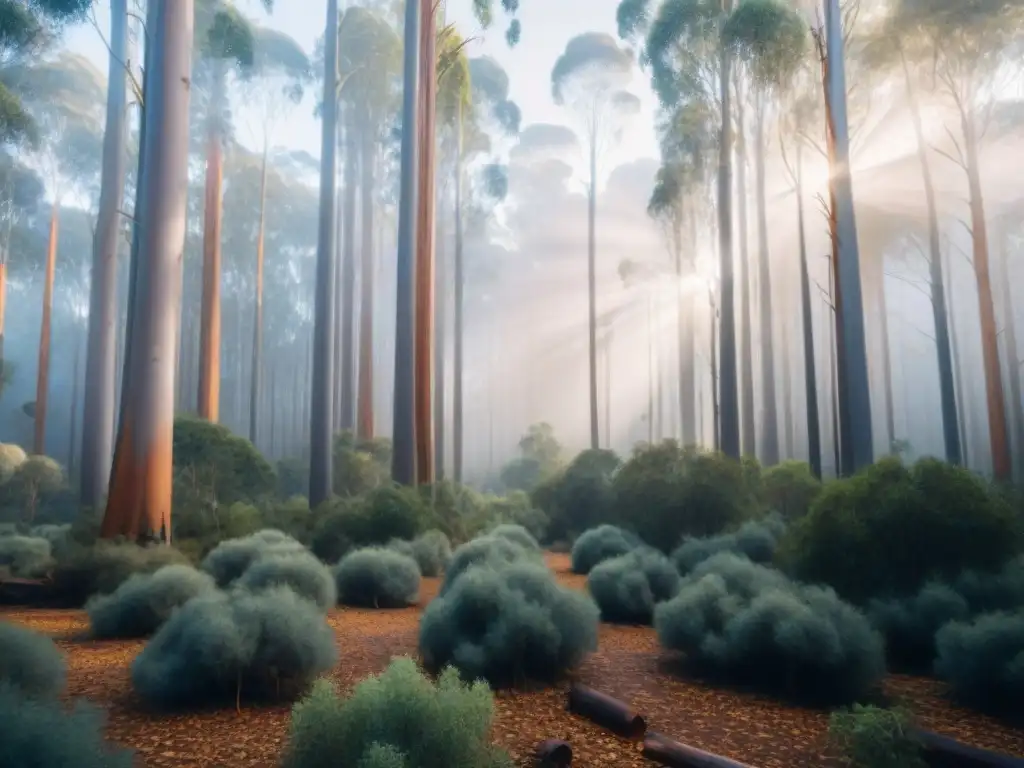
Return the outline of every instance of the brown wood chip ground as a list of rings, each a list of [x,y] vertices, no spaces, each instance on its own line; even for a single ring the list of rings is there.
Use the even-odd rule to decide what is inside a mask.
[[[577,675],[580,682],[629,701],[647,718],[649,728],[702,749],[725,755],[759,768],[823,768],[834,763],[825,757],[826,714],[783,705],[763,697],[675,679],[659,669],[660,651],[652,628],[601,626],[599,651],[588,658]],[[82,611],[6,610],[0,616],[54,637],[69,656],[69,695],[87,697],[109,709],[108,737],[139,750],[143,766],[231,768],[275,766],[287,738],[289,707],[232,709],[176,715],[152,715],[141,710],[131,690],[128,667],[144,641],[89,641],[77,639],[88,627]],[[578,768],[637,768],[656,765],[640,757],[638,748],[565,711],[567,684],[556,688],[497,695],[493,737],[524,766],[531,765],[532,748],[545,737],[570,741]],[[391,611],[343,609],[332,611],[329,620],[335,631],[341,660],[331,677],[345,690],[366,676],[384,669],[392,655],[415,655],[420,608]],[[887,682],[888,693],[906,699],[917,713],[924,727],[978,746],[1024,757],[1024,731],[948,704],[940,682],[893,675]],[[583,589],[586,579],[568,573],[568,557],[552,554],[547,560],[564,584]],[[424,580],[421,603],[425,605],[437,592],[437,579]]]

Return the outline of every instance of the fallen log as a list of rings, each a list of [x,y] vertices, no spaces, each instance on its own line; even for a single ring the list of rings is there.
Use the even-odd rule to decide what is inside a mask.
[[[923,758],[930,768],[1024,768],[1024,758],[988,751],[959,742],[951,738],[930,731],[916,730],[916,734],[922,745]]]
[[[713,754],[683,744],[658,733],[650,732],[644,738],[642,756],[669,768],[752,768],[747,765],[723,756]]]
[[[635,741],[642,739],[646,730],[645,720],[625,703],[609,695],[583,685],[573,685],[569,692],[567,710],[586,718],[622,737]]]
[[[38,607],[47,606],[56,601],[56,595],[53,583],[48,580],[43,580],[16,578],[0,579],[0,605]]]
[[[536,763],[539,768],[570,768],[572,761],[573,753],[570,745],[565,741],[557,739],[548,739],[539,743],[535,751]]]

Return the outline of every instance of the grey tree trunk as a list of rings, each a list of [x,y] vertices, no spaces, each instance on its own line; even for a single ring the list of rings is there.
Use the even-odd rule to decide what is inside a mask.
[[[1003,327],[1010,400],[1008,407],[1011,438],[1016,445],[1017,473],[1019,477],[1021,462],[1021,456],[1024,451],[1024,405],[1022,405],[1022,391],[1020,367],[1020,356],[1016,334],[1016,315],[1011,287],[1012,277],[1008,255],[1009,248],[1006,234],[1001,231],[996,231],[997,245],[1000,258],[1002,303],[1003,307]]]
[[[453,416],[453,479],[461,484],[463,476],[463,379],[464,329],[464,265],[463,240],[462,200],[464,136],[462,107],[460,99],[458,108],[457,123],[456,169],[454,184],[454,225],[455,229],[454,262],[454,305]]]
[[[103,170],[93,249],[84,396],[80,480],[81,504],[97,510],[106,496],[112,461],[116,403],[117,316],[118,312],[117,294],[120,218],[127,161],[126,134],[126,75],[124,62],[128,59],[127,17],[127,0],[111,0],[110,54],[108,58],[108,87],[102,160]]]
[[[732,57],[728,46],[722,45],[720,51],[721,139],[719,149],[718,188],[718,213],[720,276],[720,300],[719,307],[721,322],[719,332],[720,358],[718,362],[719,372],[719,438],[721,450],[727,455],[736,459],[740,458],[740,437],[737,383],[736,328],[732,230],[732,160],[733,140],[731,94],[731,77]],[[723,17],[732,12],[732,0],[722,0]]]
[[[963,466],[971,467],[971,448],[967,436],[967,427],[964,403],[967,397],[962,376],[962,367],[960,363],[959,348],[956,327],[953,281],[951,280],[948,289],[948,295],[943,296],[946,302],[952,368],[955,390],[955,402],[957,406],[957,419],[958,441],[961,447]],[[951,264],[947,259],[945,265],[945,270],[952,278]],[[943,258],[941,250],[938,257]]]
[[[253,341],[251,365],[249,415],[249,440],[258,447],[259,441],[260,411],[263,374],[263,345],[264,341],[263,324],[264,261],[266,202],[269,142],[265,139],[261,164],[260,203],[256,253],[256,280],[254,302]]]
[[[813,323],[804,211],[802,157],[802,148],[798,143],[796,161],[796,192],[798,211],[798,224],[803,351],[805,370],[805,393],[807,413],[806,417],[809,463],[815,477],[822,478],[821,436]]]
[[[340,384],[340,427],[344,430],[355,430],[355,377],[356,373],[355,352],[355,291],[356,273],[355,230],[359,149],[356,137],[356,116],[352,115],[346,122],[344,143],[345,151],[343,194],[342,251],[342,295],[338,309],[341,314],[341,358],[339,366]]]
[[[756,456],[756,427],[753,374],[751,284],[750,277],[747,165],[747,152],[745,114],[742,93],[737,98],[737,123],[739,127],[736,138],[736,181],[739,252],[740,313],[739,324],[739,358],[742,362],[740,387],[741,451],[744,456]]]
[[[325,61],[322,123],[319,224],[316,274],[312,381],[310,407],[310,480],[309,501],[312,509],[328,499],[332,491],[332,446],[335,310],[334,291],[336,268],[335,213],[336,189],[337,79],[338,55],[337,46],[338,0],[328,0],[325,30]]]
[[[406,0],[404,40],[401,164],[396,271],[397,290],[393,411],[393,446],[392,479],[401,485],[414,485],[416,478],[414,351],[415,347],[414,279],[415,273],[418,154],[418,122],[420,25],[421,21],[420,2]]]
[[[599,422],[598,411],[596,313],[596,204],[597,188],[596,184],[597,158],[596,115],[592,123],[592,132],[589,143],[588,229],[588,311],[589,407],[591,442],[591,448],[597,450],[600,446]]]
[[[682,439],[684,445],[694,445],[698,439],[697,422],[695,368],[694,364],[695,352],[695,315],[691,301],[684,294],[682,287],[684,272],[682,252],[683,248],[683,211],[680,209],[674,233],[675,263],[678,285],[676,294],[677,308],[679,403]]]
[[[884,257],[882,257],[882,263],[877,276],[877,284],[872,287],[877,296],[875,301],[879,322],[879,329],[881,345],[882,369],[885,392],[885,413],[887,440],[885,453],[889,454],[893,448],[893,443],[896,438],[895,425],[895,416],[891,350],[888,311],[885,283]]]
[[[757,210],[758,248],[759,327],[761,344],[760,355],[763,401],[762,441],[761,460],[764,465],[773,466],[779,462],[779,444],[777,398],[774,358],[772,295],[768,238],[766,191],[764,119],[764,95],[759,93],[757,97],[755,144],[755,175]]]
[[[360,205],[361,223],[360,327],[359,334],[360,359],[358,366],[358,397],[357,434],[364,439],[372,438],[375,434],[374,415],[374,325],[375,303],[375,270],[376,266],[374,232],[375,209],[374,204],[376,189],[375,170],[377,149],[374,132],[364,124],[360,163],[362,196]]]
[[[343,108],[339,104],[338,113],[338,129],[336,135],[336,149],[338,161],[335,178],[336,190],[334,213],[335,231],[335,242],[334,307],[334,369],[332,381],[332,432],[342,431],[342,403],[343,359],[344,318],[347,308],[344,299],[344,283],[345,277],[343,245],[344,202],[343,181],[344,171],[342,159],[344,155],[344,135],[347,129],[346,118]]]
[[[842,19],[838,0],[827,0],[826,21],[828,48],[828,109],[833,140],[833,156],[832,179],[836,209],[835,214],[838,244],[835,300],[838,319],[839,414],[844,472],[853,473],[871,464],[874,456],[872,435],[871,404],[856,221],[849,165],[849,140]]]
[[[435,254],[434,289],[435,296],[434,311],[434,384],[433,392],[434,404],[434,457],[435,479],[440,481],[445,479],[445,455],[446,451],[445,436],[446,351],[447,339],[446,332],[448,297],[448,278],[445,228],[439,220]]]

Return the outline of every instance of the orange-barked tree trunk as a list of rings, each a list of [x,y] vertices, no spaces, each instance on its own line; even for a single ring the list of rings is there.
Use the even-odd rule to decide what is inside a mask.
[[[52,207],[50,222],[42,307],[41,333],[38,351],[37,386],[36,393],[33,453],[39,455],[45,454],[45,438],[48,392],[53,297],[59,224],[60,203],[55,200]]]
[[[132,304],[123,400],[107,505],[100,533],[103,538],[153,536],[168,542],[171,536],[175,354],[180,315],[189,143],[189,116],[194,0],[151,0],[146,13],[152,51],[147,53],[147,80],[156,86],[147,90],[145,130],[142,137],[139,220],[146,224],[140,230],[136,272],[130,293]]]
[[[259,217],[256,250],[255,312],[254,321],[249,413],[249,439],[254,445],[258,445],[259,433],[259,423],[263,369],[263,307],[266,200],[269,142],[265,140],[262,157]],[[271,436],[271,453],[273,449]]]
[[[363,127],[361,161],[361,231],[362,243],[360,289],[360,308],[357,433],[360,438],[368,439],[374,436],[373,390],[374,380],[373,352],[374,294],[374,272],[376,266],[374,256],[374,212],[376,147],[374,133],[370,125],[376,125],[366,118]]]
[[[414,406],[416,461],[416,480],[418,484],[429,484],[434,479],[432,406],[434,269],[434,205],[436,94],[436,14],[433,0],[420,0],[422,4],[419,122],[420,135],[416,239],[414,377],[415,397]]]

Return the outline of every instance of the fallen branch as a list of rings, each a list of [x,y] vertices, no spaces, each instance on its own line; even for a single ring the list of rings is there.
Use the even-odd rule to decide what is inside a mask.
[[[646,730],[645,720],[625,703],[608,695],[582,685],[573,685],[568,696],[568,711],[584,717],[622,737],[636,741],[642,739]]]
[[[988,751],[959,742],[951,738],[930,731],[917,731],[916,735],[921,742],[924,759],[930,768],[1024,768],[1024,758]]]
[[[557,739],[548,739],[539,743],[535,751],[536,765],[540,768],[570,768],[572,761],[573,753],[570,745],[565,741]]]
[[[725,757],[706,752],[683,744],[658,733],[651,732],[644,738],[642,755],[646,758],[657,762],[669,768],[750,768],[750,766]]]

